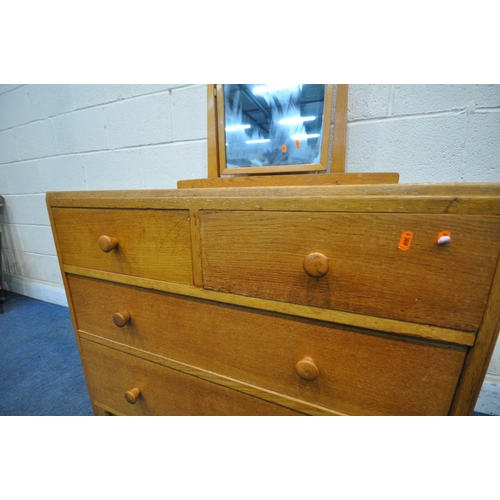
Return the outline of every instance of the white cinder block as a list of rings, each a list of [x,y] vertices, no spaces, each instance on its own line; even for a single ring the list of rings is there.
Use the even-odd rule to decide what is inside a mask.
[[[9,224],[22,224],[49,225],[49,220],[45,200],[45,194],[30,194],[26,195],[10,195],[5,198],[5,205],[3,209],[5,222]]]
[[[0,94],[10,91],[17,88],[21,86],[21,84],[0,84]]]
[[[393,115],[405,115],[423,113],[440,112],[466,109],[472,101],[474,103],[474,96],[476,89],[476,85],[459,85],[438,84],[434,85],[395,85],[394,92]]]
[[[14,131],[17,143],[19,154],[21,160],[40,158],[57,154],[57,146],[54,131],[50,120],[42,120],[18,127]]]
[[[348,121],[353,121],[374,118],[384,117],[388,116],[391,92],[391,85],[349,85],[348,90]]]
[[[21,226],[13,224],[5,224],[2,228],[2,253],[6,250],[17,251],[22,251],[22,247]]]
[[[5,274],[21,275],[22,271],[21,267],[22,257],[22,252],[17,252],[11,249],[6,245],[6,241],[2,233],[2,268],[5,279]],[[17,254],[21,255],[19,258]]]
[[[123,99],[123,85],[113,84],[102,85],[92,84],[79,84],[77,85],[72,85],[72,92],[75,109],[85,108],[117,101]]]
[[[143,175],[141,154],[138,149],[128,149],[124,150],[88,154],[83,156],[84,169],[87,187],[90,190],[109,190],[132,189],[139,189],[143,188]]]
[[[111,103],[139,96],[181,87],[181,84],[110,84],[106,85],[86,84],[72,85],[73,96],[75,105],[75,109],[79,109],[89,107]]]
[[[62,285],[62,277],[58,260],[56,256],[38,255],[38,257],[43,267],[43,280],[50,283],[54,284],[58,284]]]
[[[51,191],[60,191],[85,190],[86,188],[83,163],[83,159],[81,155],[66,155],[43,159],[38,162],[42,184],[42,189],[44,192]]]
[[[6,176],[8,189],[9,194],[29,194],[42,192],[42,186],[38,164],[39,163],[35,160],[5,165],[2,167]]]
[[[108,148],[105,120],[104,113],[102,108],[90,108],[58,116],[52,119],[56,136],[59,153],[75,153],[104,150]]]
[[[3,196],[10,192],[8,185],[8,181],[6,172],[6,168],[4,165],[0,164],[0,195]],[[1,216],[1,209],[0,211],[0,218]]]
[[[28,98],[30,103],[31,115],[32,120],[38,120],[73,111],[74,107],[71,89],[71,85],[67,84],[33,84],[26,86]]]
[[[46,205],[46,193],[44,192],[40,194],[26,195],[26,204],[30,211],[32,224],[39,225],[50,225],[50,220],[48,215],[48,211]]]
[[[104,108],[106,115],[110,148],[117,148],[164,143],[172,141],[171,97],[169,92],[140,97],[108,105]]]
[[[15,133],[15,129],[11,129],[0,132],[0,163],[7,163],[15,161],[20,159],[19,153],[17,145]]]
[[[21,247],[24,252],[35,253],[49,255],[56,255],[56,251],[51,228],[48,226],[26,225],[17,225],[21,242]]]
[[[200,141],[188,142],[177,144],[171,144],[141,148],[142,159],[144,175],[144,187],[148,189],[176,188],[178,180],[201,178],[207,178],[207,141]]]
[[[419,182],[459,182],[467,127],[467,114],[458,115],[421,117],[397,119],[389,119],[365,123],[361,122],[348,124],[347,143],[346,172],[400,172],[400,183]]]
[[[500,182],[500,109],[497,111],[479,113],[478,111],[470,116],[470,125],[465,150],[465,161],[462,178],[460,180],[467,182]]]
[[[188,140],[205,139],[207,136],[207,89],[205,85],[200,86],[194,86],[172,91],[172,110],[173,136],[174,140]]]
[[[36,280],[43,281],[45,280],[45,275],[42,262],[39,255],[34,253],[26,252],[20,253],[16,251],[16,256],[20,262],[21,271],[20,275],[24,277]]]
[[[474,100],[476,107],[480,108],[491,107],[500,107],[500,84],[490,85],[484,85],[475,85],[474,92]]]
[[[124,98],[129,98],[152,93],[165,91],[181,87],[186,86],[185,84],[125,84],[121,86],[122,90],[122,94]]]
[[[29,102],[25,85],[0,95],[0,130],[2,130],[28,123],[30,120],[30,111]]]

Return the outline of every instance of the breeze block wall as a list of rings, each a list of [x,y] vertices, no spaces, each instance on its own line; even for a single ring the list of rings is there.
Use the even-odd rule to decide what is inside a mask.
[[[0,210],[0,226],[3,237],[3,284],[6,289],[39,299],[65,305],[66,300],[45,204],[46,191],[163,188],[175,188],[178,180],[207,177],[207,152],[206,85],[26,85],[0,84],[0,193],[5,199],[5,207]],[[500,182],[500,85],[350,85],[347,142],[346,172],[400,172],[400,183],[429,182]],[[490,366],[490,373],[500,379],[500,353],[498,347]]]

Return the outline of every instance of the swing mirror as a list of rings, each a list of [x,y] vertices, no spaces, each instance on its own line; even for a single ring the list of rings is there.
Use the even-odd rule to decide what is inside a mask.
[[[214,87],[216,98],[218,161],[219,175],[257,174],[323,171],[327,170],[333,86],[322,84],[291,84],[287,85],[265,84],[219,84]]]

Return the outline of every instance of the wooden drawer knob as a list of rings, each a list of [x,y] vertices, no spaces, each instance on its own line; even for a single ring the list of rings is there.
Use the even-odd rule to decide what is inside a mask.
[[[105,235],[101,235],[99,238],[98,242],[100,247],[103,252],[109,252],[115,248],[118,244],[118,240],[116,238]]]
[[[139,388],[134,388],[124,393],[126,394],[125,395],[125,399],[131,404],[135,404],[141,392]]]
[[[305,357],[299,361],[295,366],[297,373],[302,379],[310,381],[315,380],[319,374],[319,370],[312,358],[308,357]]]
[[[305,271],[309,276],[318,278],[324,276],[328,273],[329,269],[329,259],[324,255],[320,253],[311,253],[304,258],[303,267]]]
[[[122,328],[129,322],[131,317],[130,315],[131,314],[126,311],[121,311],[113,314],[113,321],[116,326],[120,328]]]

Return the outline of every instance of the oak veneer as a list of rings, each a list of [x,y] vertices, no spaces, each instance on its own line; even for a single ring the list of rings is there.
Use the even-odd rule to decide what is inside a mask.
[[[144,415],[253,415],[299,415],[293,410],[258,399],[197,378],[129,354],[105,347],[98,343],[82,340],[81,345],[82,354],[87,361],[88,385],[96,406],[112,414],[137,416]],[[136,383],[140,387],[133,387]]]
[[[265,212],[233,211],[229,213],[208,211],[200,214],[204,286],[214,290],[372,315],[475,332],[481,320],[500,250],[500,219],[449,215],[369,214],[337,214],[306,212]],[[402,234],[410,229],[413,233],[410,250],[402,252],[398,247]],[[446,245],[437,245],[438,234],[445,229],[451,232],[452,241]],[[313,262],[321,266],[315,271]],[[304,272],[303,265],[312,269]]]
[[[324,186],[47,193],[47,203],[72,316],[95,415],[137,415],[244,414],[251,415],[466,415],[472,413],[500,327],[500,274],[497,267],[500,250],[500,186],[496,184],[431,185]],[[437,243],[442,231],[450,232],[450,242]]]
[[[71,209],[56,209],[52,212],[57,229],[63,261],[71,265],[105,270],[123,274],[129,274],[161,279],[181,283],[192,284],[192,267],[189,210],[157,211],[118,210],[77,208]]]

